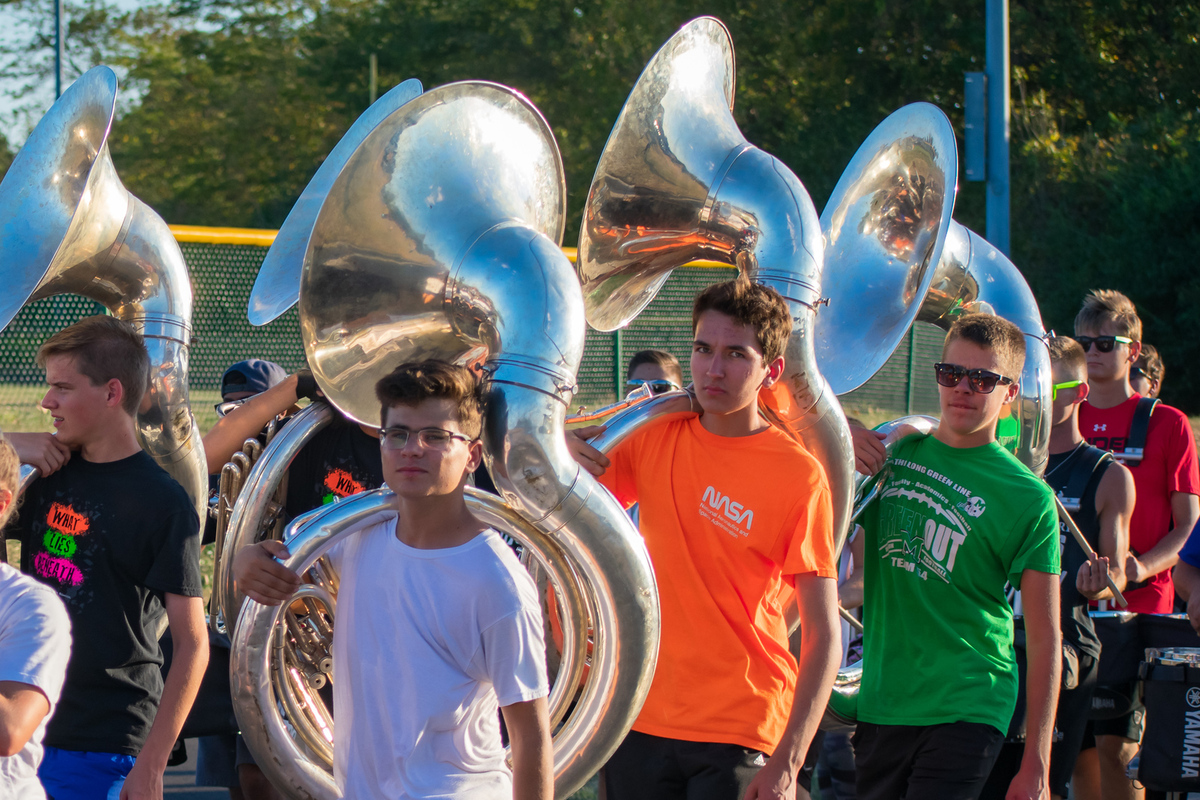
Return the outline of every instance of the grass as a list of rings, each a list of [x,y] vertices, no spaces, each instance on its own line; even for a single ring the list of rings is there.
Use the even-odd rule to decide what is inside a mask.
[[[0,430],[26,432],[53,432],[48,413],[39,405],[46,388],[42,385],[0,384]],[[215,423],[217,418],[214,406],[220,399],[219,390],[191,390],[190,395],[191,407],[202,436]]]

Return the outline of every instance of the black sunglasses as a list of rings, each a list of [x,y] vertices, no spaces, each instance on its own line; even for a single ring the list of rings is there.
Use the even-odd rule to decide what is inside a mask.
[[[1085,336],[1076,336],[1072,337],[1080,344],[1085,353],[1089,351],[1092,344],[1094,343],[1098,352],[1104,353],[1108,353],[1113,351],[1117,343],[1127,344],[1132,344],[1133,340],[1127,337],[1110,335],[1104,335],[1095,337]]]
[[[676,384],[670,380],[662,379],[629,379],[626,383],[627,389],[632,390],[640,388],[644,385],[648,386],[655,395],[681,388]]]
[[[968,378],[970,388],[974,391],[981,394],[987,394],[993,392],[998,382],[1007,385],[1013,383],[1012,379],[990,371],[981,369],[968,369],[959,365],[944,363],[935,363],[934,368],[937,381],[940,385],[949,388],[953,388],[959,385],[964,378]]]

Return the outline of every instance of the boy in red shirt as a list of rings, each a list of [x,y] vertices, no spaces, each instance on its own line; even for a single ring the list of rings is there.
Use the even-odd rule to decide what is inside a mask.
[[[1124,569],[1128,583],[1125,593],[1129,611],[1145,613],[1171,613],[1175,593],[1170,572],[1190,532],[1200,518],[1200,486],[1195,445],[1187,418],[1181,411],[1161,404],[1150,415],[1141,461],[1125,459],[1136,487],[1136,502],[1130,525],[1129,552]],[[1086,353],[1090,393],[1079,409],[1079,430],[1088,443],[1121,456],[1126,450],[1140,397],[1129,384],[1130,370],[1141,352],[1142,324],[1130,299],[1115,290],[1094,290],[1087,295],[1075,322],[1075,337]],[[1138,797],[1138,792],[1125,777],[1125,766],[1136,751],[1141,732],[1141,709],[1117,719],[1098,721],[1095,728],[1100,767],[1099,778],[1105,800]],[[1116,655],[1102,650],[1102,660]]]
[[[669,420],[643,428],[605,457],[583,441],[594,429],[567,436],[573,455],[626,505],[639,504],[641,529],[656,570],[663,616],[658,666],[646,701],[631,732],[604,769],[609,800],[689,798],[794,798],[799,772],[825,706],[840,656],[831,497],[824,470],[815,458],[758,414],[758,391],[774,384],[782,374],[791,321],[785,302],[774,290],[741,279],[707,288],[694,301],[691,371],[702,416]],[[784,610],[794,587],[802,621],[801,665],[789,653]]]

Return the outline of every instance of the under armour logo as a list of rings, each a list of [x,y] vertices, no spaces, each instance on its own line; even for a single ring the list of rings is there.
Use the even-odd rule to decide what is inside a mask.
[[[1104,432],[1107,428],[1107,424],[1096,424],[1093,426],[1094,432]]]

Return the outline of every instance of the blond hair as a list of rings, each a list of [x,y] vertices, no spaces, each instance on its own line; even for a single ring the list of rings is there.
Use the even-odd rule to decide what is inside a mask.
[[[943,359],[947,349],[953,341],[960,340],[966,341],[993,352],[997,357],[1002,375],[1014,381],[1018,381],[1024,365],[1026,351],[1024,337],[1019,328],[1009,321],[995,315],[983,313],[969,313],[958,318],[951,327],[944,342]]]
[[[1076,333],[1086,330],[1098,332],[1107,323],[1111,323],[1119,335],[1125,336],[1139,343],[1142,337],[1142,324],[1132,301],[1121,292],[1109,289],[1090,290],[1084,299],[1083,304],[1074,321],[1074,329]]]
[[[0,434],[0,490],[7,490],[13,498],[6,510],[0,514],[0,529],[2,529],[16,508],[19,485],[19,460],[16,452],[12,445]],[[4,536],[0,533],[0,548],[3,547]]]

